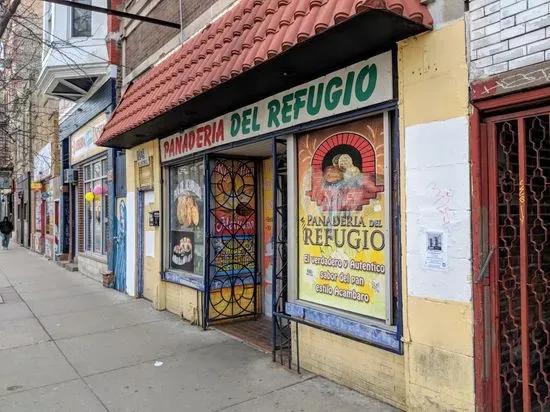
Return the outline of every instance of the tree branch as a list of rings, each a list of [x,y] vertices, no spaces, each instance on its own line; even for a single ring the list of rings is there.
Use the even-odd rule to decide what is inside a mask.
[[[8,7],[7,8],[5,13],[0,20],[0,37],[1,39],[12,17],[16,12],[21,2],[21,0],[12,0]]]

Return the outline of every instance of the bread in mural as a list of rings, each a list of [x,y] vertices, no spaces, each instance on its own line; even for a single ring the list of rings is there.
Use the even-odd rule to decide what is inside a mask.
[[[182,195],[177,199],[176,210],[177,219],[180,225],[187,226],[195,225],[196,227],[199,223],[200,217],[199,208],[194,197],[190,196]]]

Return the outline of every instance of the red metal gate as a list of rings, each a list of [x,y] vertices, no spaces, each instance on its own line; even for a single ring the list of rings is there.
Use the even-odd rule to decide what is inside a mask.
[[[487,181],[481,184],[487,184],[488,206],[488,244],[487,257],[491,262],[488,273],[488,289],[490,293],[490,313],[487,324],[491,338],[486,348],[490,366],[490,387],[493,411],[550,411],[550,108],[491,118],[487,122]]]

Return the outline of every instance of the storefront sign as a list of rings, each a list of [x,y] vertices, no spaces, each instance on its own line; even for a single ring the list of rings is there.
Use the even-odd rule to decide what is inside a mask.
[[[35,183],[31,183],[31,190],[34,191],[41,191],[42,189],[42,183],[38,182],[33,182]]]
[[[359,121],[309,133],[299,137],[297,150],[300,154],[298,162],[298,198],[299,298],[318,304],[380,319],[386,319],[386,282],[390,273],[387,263],[390,241],[387,236],[385,179],[384,164],[385,129],[383,116],[381,115]]]
[[[147,149],[143,148],[142,149],[138,149],[136,152],[136,157],[137,165],[140,167],[149,166],[150,162],[150,158]]]
[[[161,157],[164,162],[220,145],[284,129],[301,124],[390,100],[393,98],[392,58],[389,51],[323,77],[263,100],[255,104],[230,113],[161,140]]]
[[[36,183],[47,178],[50,177],[52,169],[52,144],[53,143],[49,142],[35,155],[34,160],[34,172],[33,176]]]
[[[71,151],[71,158],[70,163],[73,165],[93,156],[106,150],[104,147],[98,147],[95,143],[100,136],[107,121],[107,116],[103,113],[93,119],[72,135],[70,139]]]

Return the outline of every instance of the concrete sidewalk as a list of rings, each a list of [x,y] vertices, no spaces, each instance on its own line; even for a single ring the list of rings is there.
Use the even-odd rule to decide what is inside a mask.
[[[5,302],[0,305],[0,411],[197,411],[393,411],[390,407],[311,374],[299,375],[271,362],[269,356],[215,330],[203,331],[166,312],[155,311],[147,301],[134,299],[109,289],[77,272],[68,272],[42,257],[23,248],[14,247],[7,251],[0,250],[0,294]]]

